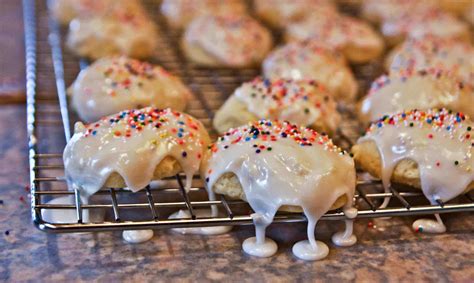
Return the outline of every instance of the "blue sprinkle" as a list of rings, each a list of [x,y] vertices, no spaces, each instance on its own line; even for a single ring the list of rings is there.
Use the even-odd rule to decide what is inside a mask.
[[[184,132],[184,129],[183,128],[179,128],[179,132]]]
[[[181,138],[182,136],[183,138],[183,134],[182,133],[178,133],[178,135],[177,136]]]
[[[246,141],[250,141],[251,138],[250,137],[246,137],[245,140]]]
[[[379,128],[383,126],[383,124],[382,123],[378,123],[377,125]]]
[[[95,129],[92,133],[92,135],[96,135],[97,133],[97,131]]]

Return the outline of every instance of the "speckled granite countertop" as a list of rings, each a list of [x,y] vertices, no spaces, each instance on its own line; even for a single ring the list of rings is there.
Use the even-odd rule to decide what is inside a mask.
[[[305,237],[305,224],[271,225],[267,234],[279,243],[279,250],[276,256],[266,259],[251,258],[241,252],[241,241],[254,234],[252,227],[237,227],[229,234],[218,236],[184,236],[165,231],[157,231],[152,241],[137,245],[124,243],[119,232],[52,235],[36,230],[30,221],[28,193],[25,189],[29,179],[26,149],[25,106],[0,106],[0,201],[0,259],[0,281],[69,281],[74,280],[133,281],[167,281],[171,280],[196,281],[309,281],[403,281],[407,282],[426,281],[439,281],[474,282],[474,218],[472,214],[455,214],[444,217],[449,232],[441,235],[418,234],[409,229],[413,219],[395,218],[384,220],[374,220],[375,227],[369,228],[366,220],[357,222],[355,231],[360,243],[350,248],[337,248],[330,244],[330,254],[325,260],[317,262],[306,262],[296,259],[291,252],[291,244]],[[341,222],[323,222],[317,225],[317,238],[329,244],[332,233],[343,227]]]

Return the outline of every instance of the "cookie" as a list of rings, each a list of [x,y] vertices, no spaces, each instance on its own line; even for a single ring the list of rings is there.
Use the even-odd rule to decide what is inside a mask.
[[[202,124],[191,116],[169,109],[160,109],[149,107],[137,110],[128,110],[117,113],[85,126],[81,122],[76,123],[74,135],[66,145],[63,156],[66,179],[70,188],[79,190],[82,196],[88,197],[104,187],[117,188],[122,188],[126,187],[134,192],[142,189],[152,181],[172,176],[183,171],[186,175],[186,189],[190,188],[193,176],[199,170],[204,150],[210,140],[208,134]]]
[[[287,0],[254,0],[253,2],[256,15],[260,19],[269,25],[274,28],[283,28],[292,22],[301,20],[306,17],[310,16],[314,11],[331,12],[335,12],[337,9],[335,5],[331,1],[325,0],[301,0],[297,1]]]
[[[103,57],[115,55],[124,55],[139,59],[151,57],[157,46],[157,41],[158,35],[154,24],[142,10],[124,10],[120,10],[111,12],[101,16],[77,18],[70,23],[66,41],[66,44],[70,50],[78,56],[82,57],[86,57],[94,60]]]
[[[474,49],[471,44],[456,40],[444,38],[440,38],[431,36],[424,36],[426,37],[408,39],[401,45],[391,51],[385,61],[386,69],[390,72],[399,72],[400,70],[407,69],[419,70],[429,68],[438,68],[446,70],[458,76],[467,83],[472,82],[474,78]]]
[[[192,0],[164,0],[161,4],[161,11],[170,26],[174,28],[184,28],[195,18],[206,15],[226,15],[245,14],[247,10],[245,4],[242,0],[198,0],[200,1]]]
[[[233,67],[238,68],[254,66],[258,65],[265,57],[272,47],[272,38],[270,32],[256,21],[248,16],[242,15],[229,15],[225,16],[204,16],[194,19],[187,28],[181,42],[181,46],[187,59],[198,65],[213,67]]]
[[[326,12],[322,13],[317,13],[302,20],[297,22],[289,23],[285,31],[285,39],[288,41],[300,41],[310,39],[324,44],[334,49],[340,51],[351,63],[366,63],[380,56],[384,49],[384,42],[381,36],[367,23],[361,20],[334,12]]]
[[[469,117],[461,113],[457,113],[444,109],[426,111],[414,110],[400,112],[393,115],[386,115],[371,125],[366,133],[352,149],[355,161],[357,165],[374,176],[381,179],[386,189],[394,182],[404,184],[421,189],[432,204],[437,204],[437,199],[446,202],[465,192],[474,189],[474,159],[472,155],[474,142],[473,129],[473,124]]]
[[[187,101],[191,96],[190,90],[182,83],[180,79],[170,74],[161,67],[126,57],[125,56],[101,58],[82,71],[68,90],[71,104],[83,122],[91,123],[103,117],[128,109],[141,108],[148,106],[160,108],[169,108],[180,111],[185,109]]]
[[[356,96],[358,87],[357,82],[349,67],[346,64],[344,57],[340,53],[318,43],[314,41],[299,42],[291,43],[277,48],[269,54],[263,63],[263,73],[264,77],[272,79],[277,79],[281,78],[297,80],[314,80],[325,86],[338,102],[341,101],[350,102],[354,100]]]
[[[235,128],[260,119],[273,119],[285,121],[308,127],[331,134],[335,132],[341,120],[340,116],[336,109],[337,105],[331,95],[323,85],[319,84],[315,81],[296,81],[289,79],[279,79],[271,80],[258,77],[251,81],[245,83],[235,90],[235,91],[215,114],[213,122],[214,128],[220,133],[225,133],[231,128]]]

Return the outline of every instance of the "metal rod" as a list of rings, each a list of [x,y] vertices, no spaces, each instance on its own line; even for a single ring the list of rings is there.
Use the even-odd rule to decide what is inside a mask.
[[[75,205],[77,217],[77,223],[83,223],[83,221],[82,206],[81,208],[82,203],[80,194],[79,190],[76,189],[74,190],[75,194]]]
[[[376,208],[374,204],[368,199],[366,195],[360,188],[356,187],[356,191],[357,190],[359,194],[362,198],[369,206],[371,209],[371,210],[375,212],[376,210]]]
[[[405,207],[405,208],[410,209],[411,207],[411,206],[400,194],[400,193],[391,186],[390,185],[390,189],[393,194]]]
[[[230,208],[229,205],[226,200],[224,196],[221,196],[221,201],[230,219],[233,219],[234,216],[233,213]]]
[[[181,179],[179,175],[179,174],[175,176],[180,187],[180,191],[185,202],[187,208],[193,220],[197,218],[196,217],[194,213],[193,208],[189,200],[188,196]]]
[[[114,218],[116,222],[120,221],[119,208],[114,188],[109,188],[109,190],[112,202],[112,206],[114,214]]]
[[[149,184],[145,189],[147,197],[148,202],[152,213],[153,219],[157,220],[158,218],[158,214],[155,208],[154,203],[153,197],[152,193],[150,189],[150,188]]]

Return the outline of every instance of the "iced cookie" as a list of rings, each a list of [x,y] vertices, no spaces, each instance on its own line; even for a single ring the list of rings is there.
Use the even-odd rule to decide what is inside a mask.
[[[88,197],[104,187],[113,188],[127,188],[135,192],[142,189],[152,181],[175,175],[183,171],[186,175],[186,189],[190,188],[193,175],[199,171],[203,154],[210,140],[208,134],[202,124],[191,116],[169,109],[160,109],[150,107],[137,110],[127,110],[104,118],[86,126],[79,122],[75,125],[75,133],[66,146],[63,156],[66,179],[70,188],[79,190],[82,196]]]
[[[291,43],[287,44],[276,49],[269,54],[263,63],[263,73],[264,77],[272,79],[286,78],[296,80],[314,80],[325,86],[334,96],[337,101],[344,101],[349,102],[354,100],[356,96],[358,87],[357,82],[349,67],[346,65],[344,57],[339,53],[319,44],[313,41],[305,41],[307,42]]]
[[[122,56],[120,57],[110,57],[99,59],[85,69],[81,71],[77,78],[68,90],[72,106],[78,114],[82,121],[89,123],[98,120],[102,117],[128,109],[141,108],[148,106],[160,108],[171,108],[175,110],[182,111],[191,95],[190,90],[182,83],[180,79],[170,74],[162,68],[148,63]]]
[[[258,65],[265,57],[272,47],[272,40],[270,32],[256,21],[248,16],[242,15],[229,15],[225,16],[202,16],[192,21],[186,30],[181,43],[182,48],[187,58],[191,61],[199,65],[215,67],[234,67],[238,68]]]
[[[315,81],[296,81],[289,79],[277,79],[271,80],[258,77],[251,82],[247,82],[238,88],[234,92],[216,113],[213,122],[214,127],[220,133],[226,133],[230,128],[234,128],[261,119],[275,119],[283,121],[288,121],[298,125],[310,127],[314,129],[328,133],[334,133],[342,119],[336,109],[336,104],[330,93],[326,90],[324,86]]]
[[[314,235],[316,223],[322,215],[331,209],[342,207],[348,219],[354,218],[358,212],[352,207],[356,179],[354,163],[349,155],[333,144],[329,138],[312,130],[285,122],[261,120],[229,131],[221,137],[210,148],[203,163],[201,174],[204,178],[211,199],[215,198],[214,193],[222,194],[247,201],[255,212],[252,216],[256,229],[256,238],[252,237],[244,241],[243,250],[248,254],[260,257],[268,257],[276,252],[277,247],[274,241],[265,237],[265,229],[273,220],[274,216],[278,210],[293,211],[303,211],[308,219],[308,241],[297,242],[293,247],[293,253],[298,257],[305,260],[320,260],[328,255],[328,247],[322,242],[316,241]],[[352,220],[346,220],[346,232],[334,234],[333,241],[338,245],[348,246],[356,243],[356,238],[352,234]]]

